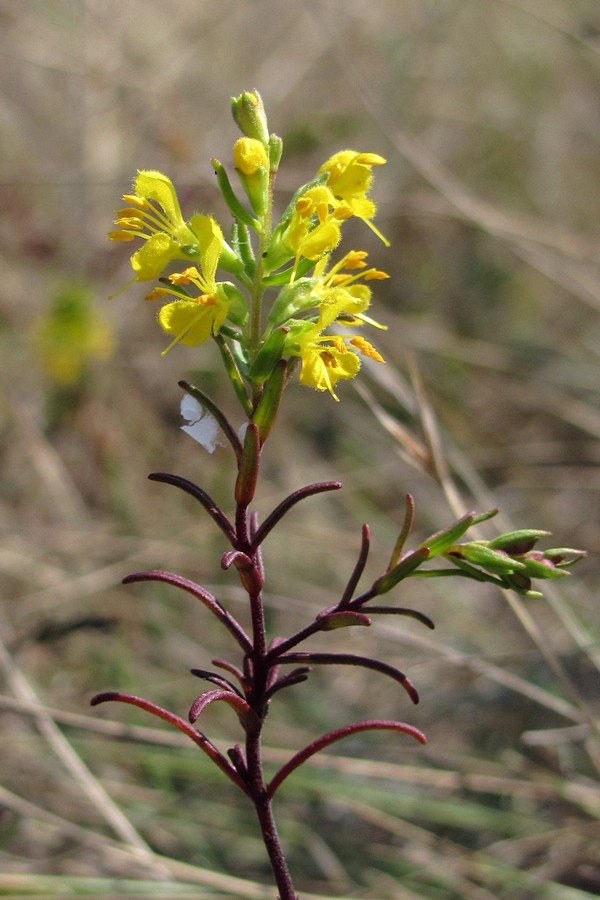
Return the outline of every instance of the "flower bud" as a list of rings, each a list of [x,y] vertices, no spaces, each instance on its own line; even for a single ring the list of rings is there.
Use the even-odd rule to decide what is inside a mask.
[[[274,173],[278,171],[279,163],[280,162],[283,150],[283,141],[279,136],[272,134],[269,139],[269,157],[270,171]]]
[[[285,330],[280,328],[272,332],[266,340],[257,355],[250,369],[250,377],[253,383],[261,385],[266,381],[281,358],[282,358],[286,334]]]
[[[570,574],[564,569],[558,568],[554,561],[541,551],[533,551],[519,558],[526,566],[522,573],[531,578],[537,578],[552,579],[566,576]]]
[[[228,312],[228,319],[238,326],[243,327],[248,319],[248,310],[247,301],[238,288],[232,282],[224,282],[219,285],[221,290],[227,298],[229,303]]]
[[[269,159],[264,145],[257,138],[243,137],[237,140],[233,150],[234,164],[240,181],[250,201],[253,211],[260,216],[264,214],[268,207],[269,199]]]
[[[486,541],[473,541],[449,548],[447,552],[448,556],[455,556],[463,559],[470,563],[480,567],[486,571],[499,575],[512,573],[526,570],[523,561],[510,557],[505,551],[491,549]]]
[[[242,92],[238,98],[231,98],[232,113],[234,120],[244,135],[258,140],[267,147],[269,140],[269,135],[266,115],[261,97],[257,91]]]
[[[238,172],[246,176],[252,176],[262,169],[265,170],[269,167],[269,160],[266,149],[262,143],[256,139],[247,137],[242,137],[237,140],[234,146],[233,153],[234,163]]]
[[[287,371],[287,362],[282,359],[277,363],[265,385],[262,396],[252,420],[258,430],[261,446],[265,442],[275,422],[286,383]]]
[[[542,537],[548,536],[551,532],[535,529],[522,529],[502,534],[488,542],[488,546],[494,549],[503,551],[511,556],[524,554],[531,550],[537,541]]]

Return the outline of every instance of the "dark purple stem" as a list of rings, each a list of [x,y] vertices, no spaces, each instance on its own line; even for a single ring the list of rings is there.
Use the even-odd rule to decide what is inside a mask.
[[[237,772],[244,771],[246,787],[255,809],[279,894],[279,900],[298,900],[276,828],[269,796],[264,779],[261,754],[261,732],[268,711],[270,679],[272,667],[267,660],[267,646],[264,604],[262,594],[264,575],[259,547],[260,541],[256,515],[247,510],[253,496],[258,474],[261,447],[257,425],[250,424],[245,435],[243,450],[238,461],[238,475],[235,488],[236,509],[234,550],[223,555],[222,565],[225,569],[235,565],[242,585],[248,595],[252,628],[252,639],[245,653],[243,674],[239,672],[249,710],[245,714],[242,709],[241,720],[246,732],[245,760],[239,747],[232,758]],[[227,699],[228,703],[235,704],[233,692]]]
[[[255,807],[263,839],[269,858],[279,893],[279,900],[298,900],[278,834],[272,810],[271,798],[264,781],[262,768],[260,731],[255,735],[247,735],[246,747],[247,781],[250,796]]]
[[[150,475],[150,480],[171,484],[198,500],[226,537],[231,547],[221,555],[222,569],[235,569],[249,600],[251,628],[248,633],[208,590],[192,581],[169,571],[155,570],[132,573],[123,582],[159,581],[177,587],[197,598],[226,627],[243,651],[243,666],[217,659],[212,662],[232,676],[239,684],[206,669],[192,669],[192,673],[216,686],[197,697],[189,708],[189,722],[145,699],[115,691],[100,693],[92,701],[93,705],[112,700],[134,705],[168,722],[192,739],[249,798],[254,806],[281,900],[298,900],[278,835],[272,809],[272,797],[285,778],[314,753],[343,738],[366,730],[391,730],[404,733],[425,744],[423,733],[405,723],[387,720],[365,720],[330,731],[299,751],[281,768],[267,787],[263,773],[261,737],[270,701],[278,691],[305,681],[311,665],[352,665],[374,670],[397,681],[416,704],[419,697],[411,681],[399,669],[378,660],[353,654],[289,651],[312,635],[345,627],[372,624],[367,613],[411,616],[432,628],[433,624],[427,616],[407,608],[377,606],[362,610],[368,601],[388,591],[415,570],[430,554],[423,546],[399,559],[403,546],[412,525],[413,507],[411,498],[407,498],[407,515],[388,568],[361,596],[353,597],[369,557],[370,528],[363,524],[361,545],[357,561],[339,602],[322,611],[316,619],[290,637],[267,640],[263,594],[264,572],[260,545],[287,512],[304,498],[341,488],[340,481],[318,482],[298,489],[281,501],[259,527],[256,513],[250,511],[258,479],[262,446],[271,428],[285,381],[285,367],[280,367],[268,383],[241,442],[227,419],[205,394],[184,381],[179,384],[214,414],[234,449],[238,468],[234,491],[235,515],[233,522],[203,489],[182,477],[161,472]],[[209,704],[225,701],[236,714],[245,733],[245,750],[239,744],[228,750],[229,761],[193,724]],[[281,676],[280,666],[300,662],[298,667]]]

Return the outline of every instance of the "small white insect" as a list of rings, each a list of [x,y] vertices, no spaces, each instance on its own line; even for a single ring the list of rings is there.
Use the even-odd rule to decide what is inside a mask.
[[[213,453],[217,445],[222,445],[222,441],[218,439],[219,426],[213,415],[204,409],[197,399],[185,393],[181,400],[180,409],[181,414],[188,424],[182,425],[181,429],[206,449],[209,453]]]

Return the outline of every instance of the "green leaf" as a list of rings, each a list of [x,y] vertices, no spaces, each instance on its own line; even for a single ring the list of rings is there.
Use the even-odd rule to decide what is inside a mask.
[[[428,548],[429,552],[429,559],[442,553],[449,547],[453,545],[468,529],[473,524],[475,513],[470,512],[446,528],[428,537],[420,546]]]

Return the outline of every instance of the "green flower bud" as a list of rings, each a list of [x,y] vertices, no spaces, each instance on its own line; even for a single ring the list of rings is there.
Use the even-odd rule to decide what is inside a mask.
[[[248,319],[248,311],[247,302],[245,298],[238,288],[230,282],[222,282],[220,287],[226,296],[229,302],[228,314],[227,318],[236,325],[243,327]]]
[[[301,311],[317,306],[319,302],[312,294],[313,287],[317,284],[317,280],[301,278],[290,284],[286,284],[280,291],[271,308],[268,318],[269,323],[273,325],[285,324],[289,319],[294,317]]]
[[[265,385],[261,399],[252,418],[253,423],[257,426],[261,445],[265,442],[275,422],[286,383],[287,371],[287,364],[286,360],[280,360],[274,369]]]
[[[474,541],[448,548],[447,554],[461,558],[492,573],[502,574],[525,570],[525,564],[519,560],[513,559],[504,551],[493,550],[489,546],[487,541]]]
[[[277,173],[283,150],[283,141],[279,136],[272,134],[269,139],[269,152],[270,172]]]
[[[526,575],[532,578],[539,578],[552,579],[566,576],[570,574],[563,569],[557,567],[553,561],[545,556],[544,552],[533,552],[520,557],[525,567],[522,571]]]
[[[544,551],[544,556],[553,562],[557,567],[564,568],[570,567],[582,559],[587,558],[587,552],[570,548],[555,548]]]
[[[541,537],[548,536],[550,532],[541,530],[529,529],[523,529],[503,534],[489,541],[488,546],[493,549],[502,550],[511,556],[524,554],[531,550],[535,544]]]
[[[270,334],[259,351],[252,365],[250,372],[250,377],[254,384],[263,384],[271,374],[279,361],[282,358],[286,333],[285,329],[278,329]]]
[[[269,135],[266,115],[260,94],[256,90],[249,92],[243,92],[238,98],[231,98],[231,102],[233,118],[243,134],[248,137],[257,139],[267,147],[269,140]]]

